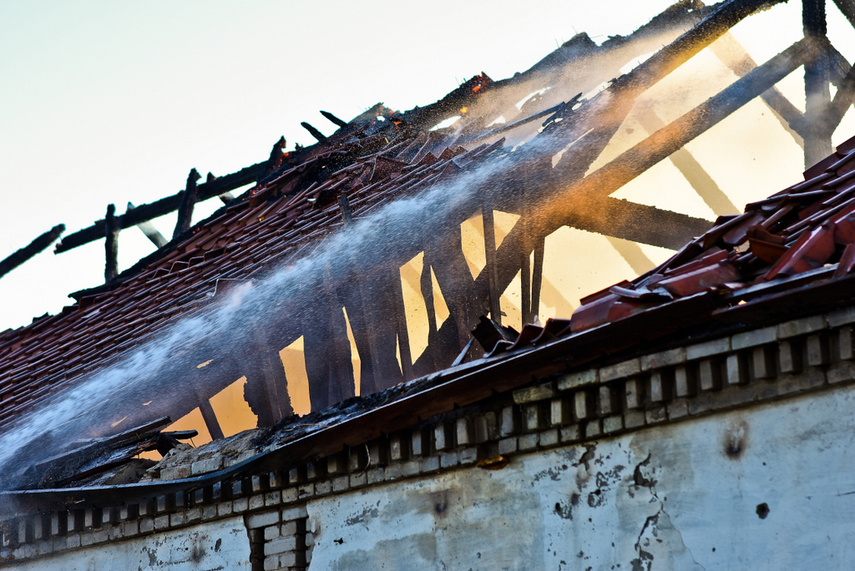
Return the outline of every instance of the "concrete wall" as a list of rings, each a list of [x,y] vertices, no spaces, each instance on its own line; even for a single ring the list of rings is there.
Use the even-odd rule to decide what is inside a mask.
[[[753,408],[645,430],[595,442],[513,457],[505,469],[492,471],[472,468],[369,488],[308,502],[308,531],[314,538],[310,569],[692,569],[739,568],[764,569],[851,569],[855,550],[855,390],[848,387]]]
[[[249,538],[242,516],[172,531],[168,531],[158,535],[112,543],[108,545],[81,549],[19,565],[11,565],[11,569],[26,571],[60,570],[65,571],[95,571],[138,570],[200,571],[250,568],[250,545]]]

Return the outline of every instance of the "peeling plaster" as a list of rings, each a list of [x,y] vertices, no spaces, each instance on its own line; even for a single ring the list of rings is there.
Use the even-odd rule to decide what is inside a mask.
[[[855,508],[855,487],[849,476],[855,469],[855,389],[851,388],[640,431],[625,436],[548,451],[512,456],[506,468],[500,471],[465,469],[375,487],[308,503],[311,524],[319,530],[312,557],[311,569],[422,569],[625,569],[647,571],[667,569],[758,568],[847,568],[855,553],[850,515]]]
[[[153,536],[124,541],[118,540],[106,546],[86,548],[9,567],[14,570],[31,571],[59,570],[64,571],[164,570],[175,571],[212,571],[250,568],[249,558],[250,552],[249,541],[242,516],[159,534]]]

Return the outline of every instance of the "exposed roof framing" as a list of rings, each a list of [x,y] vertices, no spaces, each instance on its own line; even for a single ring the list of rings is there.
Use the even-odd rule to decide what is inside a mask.
[[[56,395],[113,366],[135,379],[114,388],[128,407],[88,402],[104,436],[116,431],[113,422],[142,423],[156,417],[178,418],[197,408],[210,435],[225,434],[210,399],[245,375],[244,398],[261,426],[289,419],[294,410],[293,382],[281,367],[280,352],[301,339],[311,407],[318,411],[355,395],[374,393],[480,355],[469,333],[485,314],[502,323],[502,295],[519,274],[520,312],[526,324],[537,318],[544,294],[552,285],[544,276],[549,237],[566,226],[636,243],[675,249],[707,231],[710,221],[612,196],[614,192],[668,157],[716,215],[735,214],[735,205],[685,146],[752,100],[761,98],[804,149],[808,161],[830,145],[831,133],[853,101],[855,78],[824,37],[821,7],[805,0],[805,37],[759,66],[736,46],[728,31],[741,20],[778,2],[731,0],[709,7],[682,1],[628,37],[608,40],[601,47],[580,35],[524,73],[500,82],[478,74],[435,104],[399,113],[378,105],[349,122],[329,118],[338,130],[311,146],[286,154],[284,138],[277,141],[268,159],[227,176],[198,183],[198,171],[191,170],[184,190],[157,202],[129,208],[120,216],[110,207],[104,220],[65,237],[57,247],[59,253],[104,237],[108,260],[105,286],[75,293],[76,304],[21,329],[0,333],[0,428],[9,426]],[[739,79],[673,121],[663,121],[652,107],[640,122],[649,135],[621,153],[603,154],[644,94],[703,49],[710,46]],[[114,258],[120,231],[177,209],[180,219],[169,242],[146,227],[159,249],[120,274]],[[806,90],[818,100],[803,115],[774,87],[800,65],[807,69]],[[412,349],[404,287],[418,292],[426,310],[427,347],[418,355]],[[473,272],[460,227],[480,215],[484,264]],[[190,226],[193,204],[253,184],[205,221]],[[418,224],[388,205],[416,197],[426,201]],[[230,291],[264,301],[238,317],[228,313]],[[666,45],[618,79],[619,70],[665,39]],[[171,357],[156,366],[144,359],[149,342]],[[515,224],[498,241],[499,214],[515,216]],[[439,122],[458,115],[462,118],[451,128],[432,130]],[[643,253],[627,247],[620,252],[642,260]],[[839,88],[834,98],[824,96],[834,80]],[[73,433],[77,419],[61,427]],[[501,115],[504,126],[492,124]],[[410,263],[409,278],[401,272]]]

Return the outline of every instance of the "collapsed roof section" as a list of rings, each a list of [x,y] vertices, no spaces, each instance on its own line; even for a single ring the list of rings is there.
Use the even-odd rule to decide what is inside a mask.
[[[654,102],[644,100],[650,90],[707,47],[733,57],[739,46],[726,33],[736,23],[773,3],[733,0],[709,7],[682,1],[627,38],[613,38],[599,47],[580,35],[526,72],[497,83],[480,74],[435,104],[399,114],[379,105],[349,122],[335,120],[339,130],[327,137],[312,127],[319,144],[284,154],[284,140],[276,143],[270,159],[228,176],[197,184],[198,174],[192,170],[184,191],[157,203],[142,206],[65,237],[58,252],[104,237],[114,253],[119,230],[143,223],[165,211],[179,209],[179,222],[170,242],[120,275],[109,258],[106,285],[75,294],[78,303],[21,329],[0,333],[0,426],[20,442],[39,436],[47,449],[65,448],[67,435],[105,436],[161,418],[184,419],[214,439],[254,426],[270,426],[298,412],[317,411],[358,394],[366,395],[482,355],[471,343],[470,330],[488,313],[495,323],[528,324],[547,317],[545,303],[568,315],[573,306],[557,272],[574,246],[561,237],[568,227],[620,239],[622,256],[646,259],[639,244],[675,250],[711,225],[702,218],[612,196],[616,190],[669,157],[714,214],[733,214],[733,204],[683,147],[759,96],[811,157],[830,142],[831,130],[809,130],[813,118],[789,107],[773,86],[796,69],[840,56],[813,32],[764,64],[754,67],[746,56],[726,58],[740,79],[662,126]],[[669,282],[670,273],[658,282],[634,282],[612,292],[607,313],[629,305],[641,313]],[[825,83],[838,82],[838,92],[821,110],[825,125],[836,124],[852,102],[851,70],[822,66]],[[189,226],[193,202],[226,194],[253,180],[255,186],[200,224]],[[631,119],[644,124],[653,134],[636,142],[620,129]],[[546,326],[550,336],[567,334],[561,321]],[[590,299],[576,319],[592,314]],[[581,329],[604,323],[592,317]],[[524,331],[521,347],[535,338]],[[806,9],[806,23],[817,13]]]
[[[15,481],[28,491],[4,493],[25,506],[59,510],[64,502],[100,506],[177,493],[211,493],[210,489],[233,490],[235,494],[252,493],[249,476],[278,474],[346,450],[358,450],[364,443],[415,425],[435,426],[437,419],[490,399],[508,402],[508,396],[546,391],[536,399],[548,399],[556,377],[569,386],[593,366],[604,370],[639,361],[640,355],[685,355],[687,339],[695,347],[718,346],[722,336],[750,333],[758,345],[751,371],[758,379],[772,377],[778,365],[762,360],[777,328],[765,326],[848,306],[855,302],[852,218],[855,211],[855,137],[806,174],[806,180],[747,208],[742,216],[726,217],[664,264],[632,283],[622,283],[589,298],[570,320],[549,320],[542,328],[528,323],[520,334],[486,345],[491,355],[359,398],[351,398],[306,416],[285,418],[269,429],[249,431],[201,448],[180,447],[157,465],[128,462],[128,451],[157,447],[172,450],[187,433],[161,434],[165,419],[103,439],[37,463]],[[742,383],[748,367],[740,365],[728,383]],[[722,371],[709,370],[710,382],[722,383]],[[762,387],[764,398],[776,398],[778,393]],[[475,333],[482,342],[491,338],[483,329]],[[665,392],[675,380],[659,379]],[[848,357],[852,358],[852,338],[847,336]],[[536,381],[536,388],[517,390]]]

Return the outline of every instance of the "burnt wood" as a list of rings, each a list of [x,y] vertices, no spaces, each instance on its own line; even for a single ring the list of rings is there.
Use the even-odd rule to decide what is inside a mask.
[[[105,220],[105,253],[106,257],[105,270],[105,282],[109,282],[115,278],[118,274],[118,236],[120,228],[117,220],[115,216],[115,204],[109,204],[107,210]]]
[[[193,168],[188,175],[185,190],[178,209],[178,215],[176,225],[173,234],[173,240],[189,229],[191,223],[193,210],[197,199],[197,182],[201,177],[197,170]]]
[[[321,133],[320,131],[310,124],[306,122],[301,122],[301,126],[305,128],[319,143],[324,143],[328,140],[326,136]]]
[[[245,168],[237,172],[217,178],[210,182],[197,185],[197,193],[196,202],[219,196],[256,181],[267,165],[267,160]],[[184,193],[182,191],[154,202],[137,206],[133,210],[118,217],[121,229],[129,228],[138,224],[169,213],[179,209]],[[100,220],[91,226],[65,236],[55,248],[55,253],[60,253],[105,237],[105,220]]]
[[[851,0],[834,0],[834,4],[837,6],[840,11],[846,18],[853,27],[855,27],[855,1]]]
[[[329,112],[321,110],[320,113],[327,119],[339,127],[345,127],[349,124],[342,120],[333,114]]]
[[[55,226],[50,230],[42,234],[26,246],[18,250],[0,262],[0,278],[18,266],[22,264],[47,248],[65,231],[65,224],[60,224]]]

